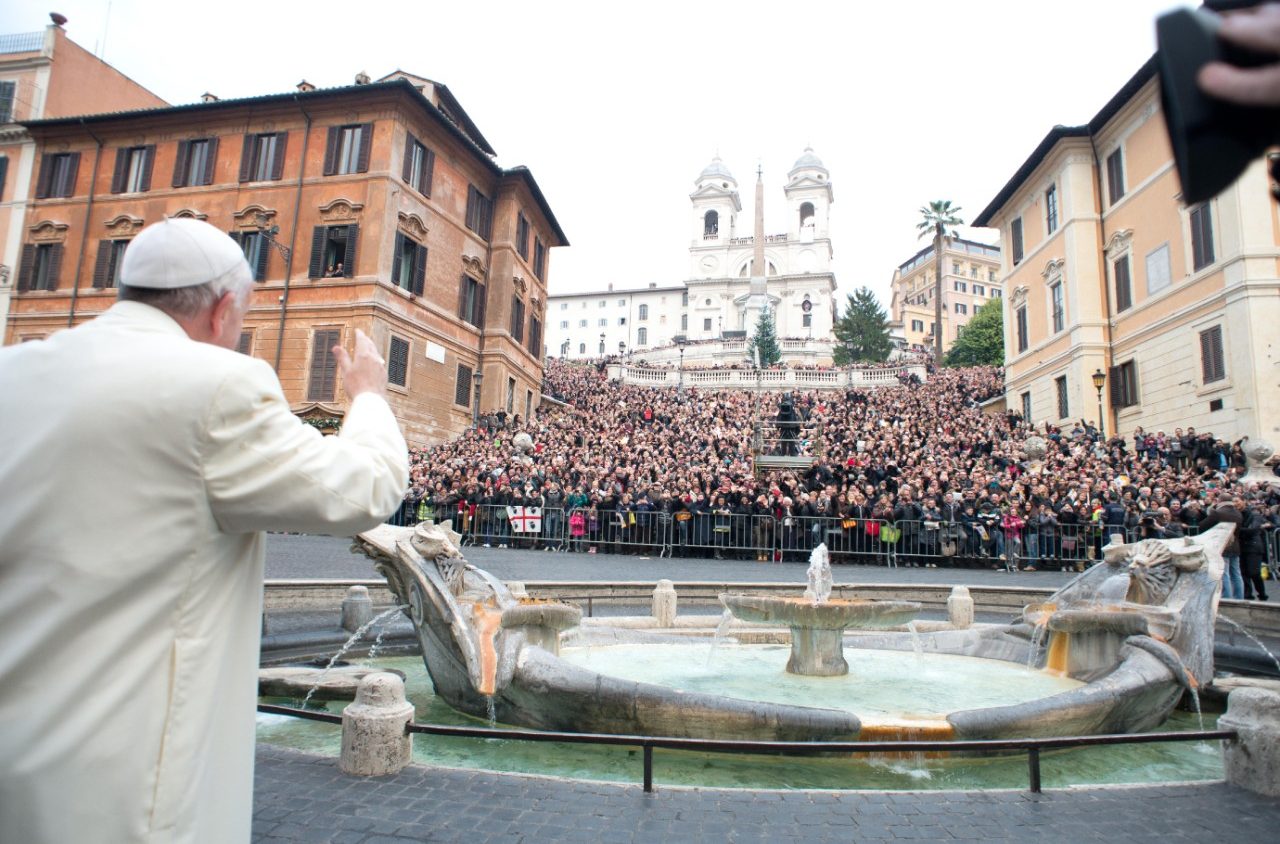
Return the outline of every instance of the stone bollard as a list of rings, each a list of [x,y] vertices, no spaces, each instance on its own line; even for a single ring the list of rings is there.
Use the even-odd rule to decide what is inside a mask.
[[[672,580],[660,579],[654,591],[652,601],[652,615],[656,621],[656,625],[661,628],[669,628],[674,626],[677,610],[677,595],[674,589]]]
[[[340,768],[344,773],[361,776],[379,776],[397,773],[411,762],[412,736],[404,729],[414,716],[414,706],[406,700],[403,681],[399,676],[388,673],[375,673],[367,676],[360,682],[354,702],[343,710]]]
[[[1218,728],[1236,730],[1239,737],[1235,742],[1224,742],[1224,758],[1226,781],[1232,784],[1267,796],[1280,796],[1280,693],[1260,688],[1245,687],[1234,690],[1229,694],[1227,711],[1219,718]]]
[[[341,627],[351,634],[373,619],[373,608],[367,587],[359,585],[350,586],[341,605]]]
[[[974,602],[967,587],[960,585],[953,588],[947,600],[947,608],[949,620],[952,626],[958,629],[966,629],[972,626],[974,619]]]

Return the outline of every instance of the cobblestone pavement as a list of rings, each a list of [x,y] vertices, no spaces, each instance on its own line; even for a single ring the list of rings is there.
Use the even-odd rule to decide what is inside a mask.
[[[542,581],[590,581],[594,580],[655,581],[664,577],[676,581],[776,582],[803,583],[807,562],[772,564],[747,560],[667,559],[620,555],[553,553],[533,550],[469,547],[464,550],[468,561],[505,580]],[[276,579],[378,578],[368,558],[350,552],[351,539],[304,535],[273,534],[268,537],[266,577]],[[1075,574],[1059,572],[1029,572],[1009,573],[990,569],[914,568],[856,565],[834,565],[832,570],[835,583],[909,583],[1054,588],[1067,582]]]
[[[661,787],[648,796],[638,787],[412,766],[392,777],[371,779],[343,776],[333,759],[261,745],[257,752],[253,841],[376,844],[387,842],[517,842],[603,844],[634,842],[862,842],[910,840],[924,842],[1140,842],[1271,841],[1280,820],[1280,801],[1222,784],[1127,787],[1050,791],[1038,796],[1025,791],[947,792],[893,792],[743,791]]]

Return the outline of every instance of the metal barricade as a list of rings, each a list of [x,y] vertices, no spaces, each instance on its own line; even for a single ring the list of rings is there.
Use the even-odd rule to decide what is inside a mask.
[[[538,549],[563,547],[565,540],[565,514],[562,508],[539,508],[536,516],[524,513],[524,508],[517,505],[478,504],[480,505],[458,507],[453,528],[462,535],[464,544],[488,547]]]
[[[794,523],[790,528],[783,523],[777,547],[784,560],[807,560],[810,552],[820,543],[826,543],[832,564],[895,565],[896,543],[883,541],[881,537],[883,528],[889,523],[875,519],[856,519],[834,515],[791,517]]]

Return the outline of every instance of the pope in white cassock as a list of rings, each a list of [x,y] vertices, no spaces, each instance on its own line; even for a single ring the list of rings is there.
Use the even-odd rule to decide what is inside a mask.
[[[200,221],[168,220],[149,227],[134,240],[123,259],[118,303],[93,321],[37,341],[0,349],[0,729],[0,842],[246,842],[250,836],[257,663],[266,529],[345,535],[374,527],[396,509],[407,483],[407,448],[384,397],[386,367],[370,339],[357,330],[354,354],[335,349],[350,407],[339,435],[327,439],[292,415],[270,366],[235,351],[253,280],[240,248],[227,235]]]

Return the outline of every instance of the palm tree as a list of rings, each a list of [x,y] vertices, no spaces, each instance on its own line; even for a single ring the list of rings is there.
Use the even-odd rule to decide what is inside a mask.
[[[949,200],[936,200],[920,209],[922,220],[916,225],[922,238],[932,233],[934,240],[935,274],[935,314],[934,333],[935,361],[940,367],[942,360],[942,353],[943,250],[944,242],[956,237],[955,226],[963,225],[963,221],[958,215],[962,209],[958,206],[953,206]]]

